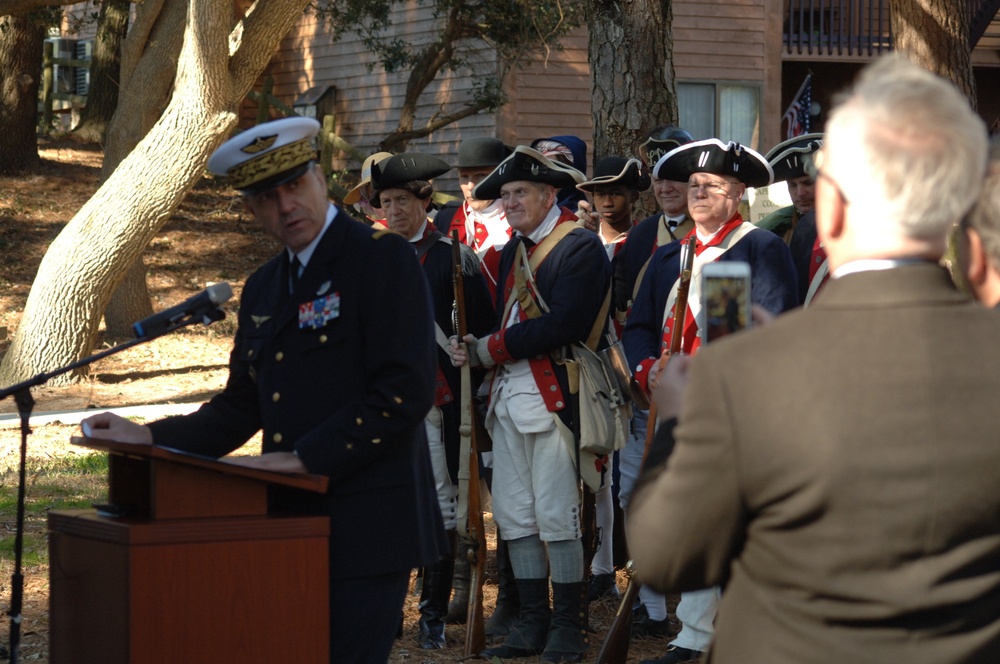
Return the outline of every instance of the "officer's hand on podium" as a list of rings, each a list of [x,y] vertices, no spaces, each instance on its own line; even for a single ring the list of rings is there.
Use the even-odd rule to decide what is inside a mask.
[[[225,461],[235,465],[277,472],[294,473],[309,473],[308,469],[298,456],[291,452],[273,452],[255,456],[248,456],[226,457]]]
[[[86,437],[91,438],[130,443],[153,444],[152,431],[147,427],[109,412],[105,412],[92,416],[81,421],[81,430]]]

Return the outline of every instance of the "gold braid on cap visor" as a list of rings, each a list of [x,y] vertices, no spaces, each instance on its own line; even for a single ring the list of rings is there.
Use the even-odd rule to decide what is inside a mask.
[[[231,169],[227,175],[230,185],[236,189],[244,189],[256,183],[314,159],[316,154],[311,139],[303,139],[286,145],[253,158]]]

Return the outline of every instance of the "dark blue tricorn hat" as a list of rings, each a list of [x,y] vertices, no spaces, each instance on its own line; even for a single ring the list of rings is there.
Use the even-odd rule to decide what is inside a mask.
[[[618,184],[632,190],[641,192],[647,190],[651,185],[651,178],[642,163],[636,159],[628,159],[618,156],[612,156],[600,160],[596,165],[594,171],[594,177],[590,180],[577,185],[577,189],[589,192],[593,192],[597,186]]]
[[[809,175],[805,169],[808,157],[818,151],[823,145],[823,135],[819,133],[812,133],[798,136],[775,145],[765,156],[773,170],[774,175],[773,182],[780,182]]]
[[[473,190],[473,196],[480,200],[494,200],[500,197],[502,185],[519,180],[551,185],[557,189],[575,186],[585,180],[585,176],[573,167],[549,159],[536,150],[526,146],[517,146],[512,154],[496,167],[486,178],[479,182]]]
[[[461,168],[487,167],[495,168],[514,151],[498,139],[491,137],[476,137],[463,140],[459,145],[457,161],[454,167]]]
[[[749,187],[757,188],[766,186],[772,182],[773,174],[771,167],[763,156],[751,149],[734,142],[724,143],[716,138],[711,138],[687,144],[673,150],[660,158],[653,169],[656,177],[662,179],[687,182],[693,173],[708,173],[734,177]]]
[[[639,146],[639,154],[648,168],[657,163],[660,158],[668,152],[676,148],[695,141],[694,137],[685,130],[675,125],[667,125],[667,126],[653,130],[646,141]]]

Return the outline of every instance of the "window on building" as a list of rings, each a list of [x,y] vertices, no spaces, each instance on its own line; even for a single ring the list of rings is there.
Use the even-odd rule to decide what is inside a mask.
[[[715,138],[725,141],[735,141],[759,151],[760,135],[761,96],[759,84],[737,84],[725,82],[678,82],[677,86],[680,126],[689,131],[696,139]]]

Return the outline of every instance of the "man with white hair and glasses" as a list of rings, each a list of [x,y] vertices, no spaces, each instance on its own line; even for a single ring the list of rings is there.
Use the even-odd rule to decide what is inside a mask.
[[[654,376],[661,425],[629,517],[630,549],[642,581],[673,593],[720,583],[724,588],[708,662],[752,664],[872,662],[942,663],[1000,661],[1000,453],[992,410],[1000,397],[1000,378],[985,368],[1000,365],[997,316],[959,293],[940,264],[948,233],[976,201],[986,169],[986,127],[956,87],[897,56],[889,56],[869,67],[833,112],[826,127],[826,143],[816,159],[817,230],[829,256],[832,278],[810,308],[781,317],[765,328],[723,340],[692,359],[672,357],[663,375]]]

